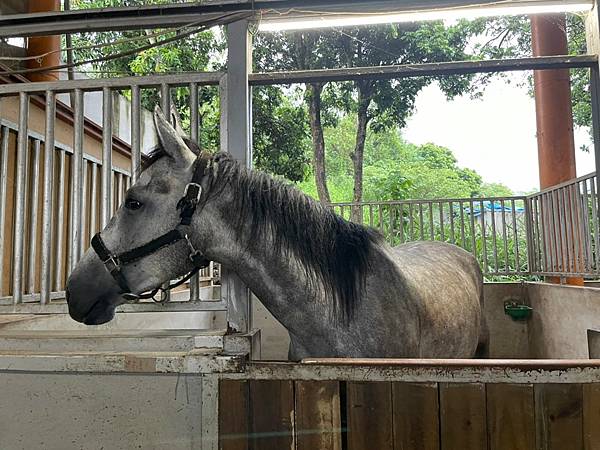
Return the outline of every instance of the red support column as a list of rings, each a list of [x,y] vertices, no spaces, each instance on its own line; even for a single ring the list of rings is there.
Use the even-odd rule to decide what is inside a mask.
[[[30,60],[26,63],[28,68],[52,67],[59,65],[61,60],[60,47],[61,49],[61,39],[59,35],[52,36],[30,37],[27,44],[27,56],[33,56],[42,55],[52,51],[52,53],[38,59]],[[60,0],[29,0],[29,13],[39,12],[60,11]],[[58,72],[46,71],[42,72],[29,73],[28,78],[32,81],[54,81],[59,79]]]
[[[534,84],[536,113],[539,171],[540,185],[542,189],[576,178],[576,169],[569,69],[543,70],[534,72]],[[568,51],[566,29],[566,18],[564,14],[531,16],[532,42],[533,56],[567,55]],[[583,278],[577,277],[566,278],[567,284],[578,285],[583,285]],[[559,277],[547,277],[549,282],[560,283]]]

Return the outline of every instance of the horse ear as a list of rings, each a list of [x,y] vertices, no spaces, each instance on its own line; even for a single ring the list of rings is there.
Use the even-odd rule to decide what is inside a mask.
[[[184,166],[191,164],[195,158],[194,154],[185,143],[182,137],[173,127],[166,118],[160,108],[157,106],[154,113],[154,121],[159,140],[164,152],[175,160],[177,164]]]
[[[180,115],[174,105],[171,105],[170,118],[170,122],[175,128],[175,129],[180,136],[184,137],[188,137],[184,130],[183,129]]]

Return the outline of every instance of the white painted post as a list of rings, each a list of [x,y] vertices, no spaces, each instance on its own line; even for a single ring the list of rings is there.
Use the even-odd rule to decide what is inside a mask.
[[[230,152],[233,156],[250,168],[252,160],[251,135],[251,92],[248,83],[248,75],[251,70],[251,39],[248,29],[248,22],[244,20],[233,23],[227,26],[228,40],[228,60],[226,77],[221,83],[221,149]],[[227,315],[228,329],[243,333],[247,332],[251,329],[250,302],[250,294],[248,289],[238,276],[229,269],[222,267],[221,279],[222,283],[221,293],[222,297],[227,303]]]

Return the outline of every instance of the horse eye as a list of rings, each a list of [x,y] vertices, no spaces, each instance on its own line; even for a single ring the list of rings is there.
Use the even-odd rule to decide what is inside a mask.
[[[134,199],[127,199],[125,202],[125,206],[127,209],[134,210],[140,209],[143,205],[142,203]]]

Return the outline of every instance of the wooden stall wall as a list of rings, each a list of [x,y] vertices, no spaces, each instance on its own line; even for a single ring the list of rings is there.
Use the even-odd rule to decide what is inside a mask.
[[[222,380],[220,387],[219,414],[219,449],[227,450],[406,450],[600,450],[600,384],[511,384],[304,381],[254,380]]]

